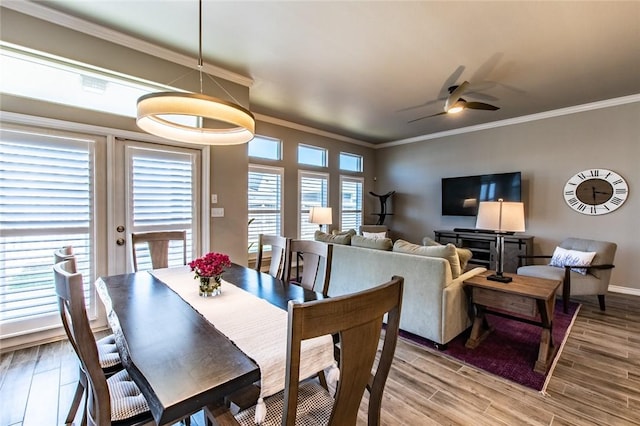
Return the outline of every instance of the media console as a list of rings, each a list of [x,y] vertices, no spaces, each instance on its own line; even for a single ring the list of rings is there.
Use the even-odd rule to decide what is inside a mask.
[[[474,254],[469,263],[476,265],[485,267],[491,270],[495,270],[497,258],[496,243],[496,235],[493,231],[485,232],[478,230],[472,229],[461,231],[459,227],[453,230],[438,230],[434,231],[436,241],[442,244],[452,243],[458,247],[468,248]],[[518,267],[518,256],[523,255],[529,256],[533,255],[533,244],[534,236],[516,233],[511,235],[505,235],[504,240],[504,272],[511,272],[515,273]]]

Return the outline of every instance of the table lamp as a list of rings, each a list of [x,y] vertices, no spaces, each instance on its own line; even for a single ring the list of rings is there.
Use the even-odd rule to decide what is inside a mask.
[[[497,201],[485,202],[480,202],[478,212],[476,226],[477,229],[485,229],[495,231],[497,238],[496,250],[498,256],[496,268],[496,273],[487,277],[488,280],[496,281],[506,283],[512,281],[512,277],[503,276],[504,243],[504,235],[508,233],[519,232],[525,231],[524,210],[524,206],[522,202],[504,202],[502,198]]]
[[[322,230],[322,225],[332,225],[332,207],[311,207],[309,214],[309,222],[312,223],[318,224],[320,229]]]

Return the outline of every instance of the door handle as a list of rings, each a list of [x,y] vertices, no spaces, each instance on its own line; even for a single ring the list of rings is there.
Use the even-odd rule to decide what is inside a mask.
[[[126,245],[125,244],[125,239],[121,238],[119,238],[116,240],[116,244],[120,246]]]

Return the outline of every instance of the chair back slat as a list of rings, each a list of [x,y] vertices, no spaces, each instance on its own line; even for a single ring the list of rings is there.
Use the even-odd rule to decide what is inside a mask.
[[[287,258],[286,274],[285,279],[288,282],[293,282],[305,288],[321,292],[327,296],[331,270],[333,245],[318,241],[304,240],[290,240]],[[294,273],[293,262],[299,262],[299,258],[303,261],[302,276],[292,275]],[[297,272],[298,267],[294,268]],[[324,271],[321,270],[324,265]],[[324,274],[322,278],[322,271]]]
[[[369,389],[369,425],[379,425],[382,395],[394,355],[398,335],[404,278],[394,276],[391,281],[368,290],[343,296],[305,303],[290,301],[288,307],[289,318],[284,411],[284,425],[295,425],[299,376],[301,341],[327,334],[338,334],[340,341],[340,374],[334,403],[329,424],[335,426],[347,424],[356,424],[359,406],[365,389]],[[380,360],[374,374],[372,373],[385,314],[387,323]]]
[[[271,246],[271,257],[269,271],[269,275],[270,275],[278,279],[285,279],[286,256],[288,251],[289,239],[281,236],[263,234],[259,234],[258,249],[256,264],[256,270],[260,271],[264,260],[264,256],[265,246]]]
[[[137,233],[131,233],[132,251],[132,256],[134,271],[138,272],[138,262],[136,248],[136,244],[145,243],[148,245],[153,270],[154,269],[167,268],[169,259],[169,246],[171,241],[182,241],[183,265],[186,265],[187,259],[186,247],[187,237],[187,233],[184,231],[160,231]]]

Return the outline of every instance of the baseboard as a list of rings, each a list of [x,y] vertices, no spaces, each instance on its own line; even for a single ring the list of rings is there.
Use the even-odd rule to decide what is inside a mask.
[[[640,296],[640,289],[636,288],[632,288],[626,287],[609,285],[608,290],[609,292],[625,294],[631,295]]]

